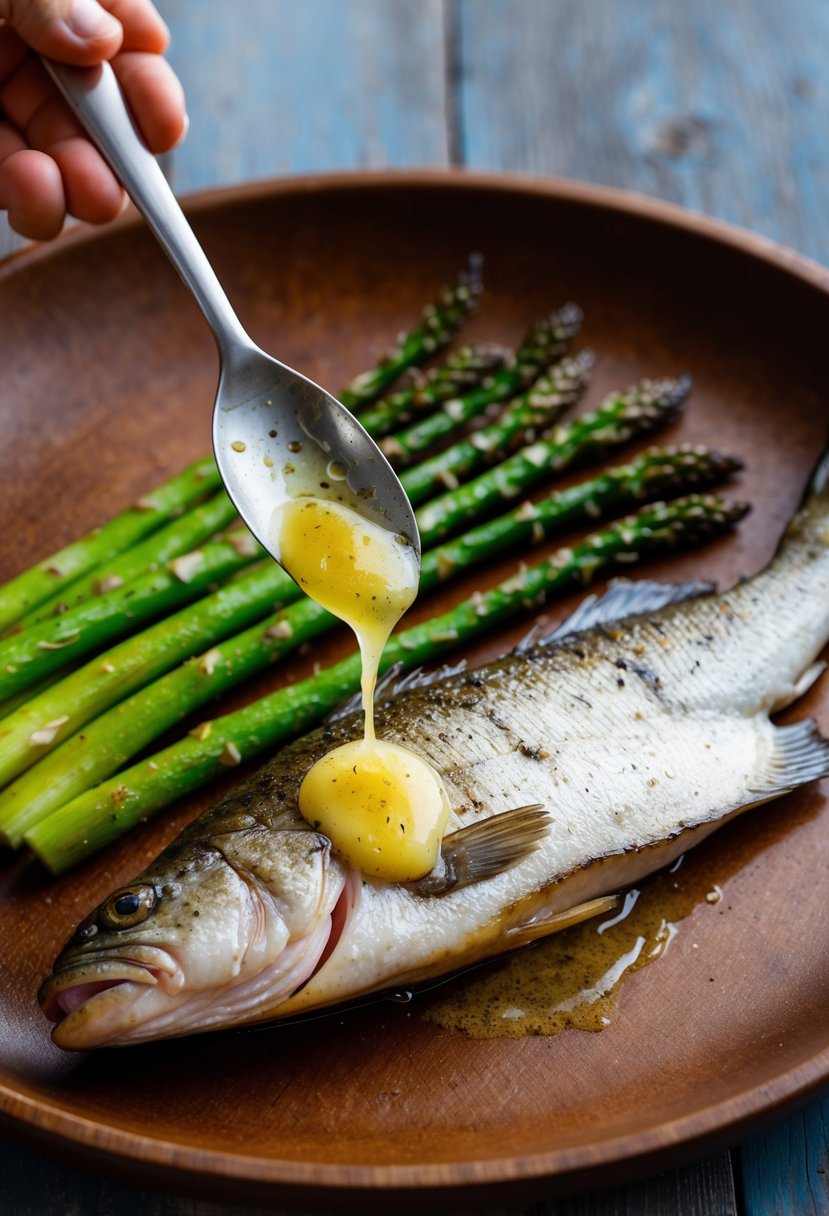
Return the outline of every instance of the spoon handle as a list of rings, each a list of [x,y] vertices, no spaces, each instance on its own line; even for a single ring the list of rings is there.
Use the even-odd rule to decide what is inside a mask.
[[[70,107],[107,161],[146,221],[199,305],[212,331],[222,357],[241,342],[248,346],[252,344],[235,314],[220,283],[186,219],[156,159],[145,144],[110,65],[106,62],[92,68],[79,68],[57,63],[43,57],[42,62]]]

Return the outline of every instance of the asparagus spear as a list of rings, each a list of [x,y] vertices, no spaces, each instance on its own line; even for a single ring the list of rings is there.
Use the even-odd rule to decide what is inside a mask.
[[[109,643],[182,605],[201,597],[211,587],[261,555],[261,547],[245,531],[233,540],[221,540],[176,558],[161,569],[150,572],[95,598],[84,601],[60,615],[0,641],[0,698],[9,697],[92,652],[99,652]]]
[[[261,622],[154,681],[90,723],[51,752],[0,793],[0,838],[15,847],[29,827],[93,784],[108,777],[162,733],[202,705],[336,623],[334,616],[305,598],[265,622]],[[723,477],[740,468],[740,461],[699,447],[654,449],[632,464],[586,483],[580,499],[585,513],[593,516],[600,508],[622,510],[639,500],[683,492]],[[543,502],[524,506],[426,554],[421,569],[421,591],[428,591],[451,577],[501,553],[540,542],[578,514],[572,494],[563,503],[559,494]]]
[[[505,401],[528,388],[546,368],[564,355],[567,342],[577,333],[582,321],[581,309],[569,303],[555,313],[530,327],[516,353],[514,359],[493,375],[487,383],[462,396],[447,400],[441,409],[394,436],[381,441],[380,446],[389,461],[398,469],[412,464],[419,454],[431,448],[458,427],[479,416],[491,404]]]
[[[18,621],[15,632],[60,615],[83,601],[115,589],[195,549],[216,534],[229,527],[237,520],[236,511],[225,492],[221,491],[174,521],[161,528],[139,543],[99,563],[89,572],[33,609]]]
[[[238,711],[213,721],[209,729],[194,732],[148,760],[141,761],[112,780],[80,795],[30,829],[25,840],[54,873],[63,872],[170,802],[201,785],[223,769],[253,758],[314,724],[359,687],[360,658],[354,654],[316,676],[280,690]],[[553,594],[577,583],[588,584],[598,571],[639,559],[653,552],[701,542],[729,528],[747,509],[716,496],[691,496],[672,503],[648,507],[517,575],[488,592],[476,594],[442,616],[393,636],[383,656],[382,671],[397,663],[405,670],[433,661],[459,643],[466,642],[523,611],[544,604]]]
[[[20,574],[0,588],[0,630],[6,629],[33,607],[60,589],[68,586],[76,579],[102,561],[132,545],[158,528],[177,512],[220,486],[220,478],[212,460],[201,460],[154,490],[111,521]]]
[[[436,301],[425,308],[420,323],[411,330],[399,335],[395,345],[375,367],[358,375],[339,392],[339,399],[347,408],[354,410],[378,397],[401,373],[424,362],[448,343],[462,322],[477,305],[482,291],[482,257],[474,254],[453,283],[443,288]]]
[[[649,449],[629,464],[609,469],[590,479],[558,492],[537,503],[527,501],[512,511],[480,525],[424,554],[421,572],[422,585],[435,586],[475,563],[544,539],[574,523],[628,509],[637,503],[683,494],[727,477],[742,467],[741,460],[697,445],[682,446]]]
[[[543,374],[530,389],[508,405],[496,422],[483,428],[439,454],[403,471],[399,477],[413,505],[417,506],[436,493],[436,488],[453,489],[477,472],[500,460],[518,447],[528,444],[551,427],[564,411],[576,403],[587,385],[594,361],[591,351],[583,351],[573,357],[566,357]]]
[[[462,347],[449,355],[445,363],[425,373],[418,373],[409,384],[379,401],[360,414],[360,422],[375,439],[382,437],[421,414],[428,412],[442,402],[484,383],[506,363],[509,351],[491,344],[481,343]]]
[[[0,723],[0,786],[40,759],[59,740],[68,736],[102,711],[197,651],[209,640],[227,637],[301,595],[294,581],[272,562],[250,571],[248,577],[235,581],[101,654],[14,711]]]
[[[683,377],[657,381],[645,380],[607,402],[595,413],[554,429],[548,437],[522,449],[494,468],[423,507],[416,516],[423,546],[430,546],[456,532],[471,519],[523,494],[554,472],[566,468],[576,460],[643,435],[672,418],[682,407],[690,389],[690,379]]]

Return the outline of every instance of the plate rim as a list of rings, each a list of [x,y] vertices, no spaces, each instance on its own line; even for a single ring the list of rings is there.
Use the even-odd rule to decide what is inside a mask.
[[[829,1042],[824,1049],[745,1091],[653,1128],[575,1146],[481,1160],[406,1164],[362,1164],[300,1161],[193,1147],[132,1132],[73,1113],[60,1104],[0,1081],[0,1127],[18,1140],[72,1155],[73,1160],[128,1175],[146,1184],[176,1182],[191,1188],[196,1180],[209,1181],[212,1189],[218,1181],[250,1185],[254,1194],[293,1194],[307,1202],[313,1191],[329,1198],[340,1192],[348,1203],[377,1193],[418,1198],[439,1193],[472,1195],[477,1187],[491,1200],[496,1190],[545,1186],[547,1194],[570,1190],[578,1183],[595,1184],[596,1170],[624,1165],[631,1177],[657,1168],[669,1157],[672,1165],[737,1140],[814,1099],[829,1086]],[[624,189],[559,177],[448,168],[332,172],[265,179],[188,193],[180,201],[190,216],[264,199],[322,193],[429,190],[476,191],[543,198],[602,210],[689,233],[768,265],[829,298],[829,268],[761,234],[668,201]],[[79,223],[50,243],[27,245],[0,260],[0,283],[30,266],[60,258],[65,251],[141,226],[141,218],[133,207],[104,228]]]

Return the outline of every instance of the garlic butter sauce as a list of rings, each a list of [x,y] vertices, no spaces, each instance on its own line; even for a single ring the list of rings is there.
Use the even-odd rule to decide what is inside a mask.
[[[376,739],[374,728],[374,692],[381,655],[392,629],[416,597],[419,577],[417,558],[405,540],[339,502],[309,497],[293,497],[276,507],[270,527],[283,564],[309,596],[349,625],[357,635],[362,657],[362,692],[365,715],[364,737],[327,752],[308,772],[299,790],[299,808],[305,819],[329,837],[337,856],[372,877],[394,882],[415,880],[435,866],[450,806],[440,776],[424,759],[397,744]]]

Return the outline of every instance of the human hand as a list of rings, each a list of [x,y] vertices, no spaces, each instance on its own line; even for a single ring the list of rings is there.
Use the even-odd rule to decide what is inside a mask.
[[[59,233],[68,214],[91,223],[106,223],[120,213],[126,200],[118,180],[88,140],[33,51],[62,62],[86,67],[110,60],[146,141],[153,153],[168,151],[185,135],[187,122],[182,87],[162,55],[170,38],[166,27],[149,0],[4,0],[0,0],[0,210],[7,210],[11,227],[25,237],[47,241]]]

